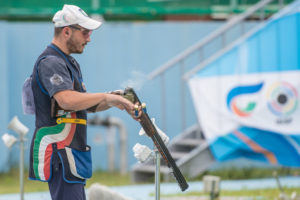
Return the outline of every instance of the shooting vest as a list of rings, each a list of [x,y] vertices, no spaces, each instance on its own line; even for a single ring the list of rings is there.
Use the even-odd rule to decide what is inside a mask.
[[[30,153],[30,165],[29,178],[34,180],[49,181],[52,173],[52,162],[59,162],[56,160],[59,160],[63,167],[64,181],[71,183],[85,183],[85,179],[91,177],[92,173],[92,165],[90,148],[87,144],[86,125],[83,123],[73,123],[73,121],[86,121],[87,117],[87,111],[85,110],[74,112],[68,112],[58,118],[56,117],[51,117],[51,98],[43,86],[38,73],[38,66],[41,60],[45,59],[46,57],[53,56],[64,61],[71,75],[73,84],[73,90],[80,92],[86,92],[83,83],[79,64],[70,56],[65,55],[62,51],[52,44],[51,43],[39,57],[34,67],[32,75],[32,88],[35,106],[36,124],[36,128],[32,139]],[[55,157],[60,159],[52,159]]]

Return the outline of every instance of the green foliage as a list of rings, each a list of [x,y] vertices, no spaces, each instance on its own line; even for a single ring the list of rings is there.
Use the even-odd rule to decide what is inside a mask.
[[[121,175],[120,173],[116,172],[111,172],[95,171],[91,179],[87,180],[87,184],[86,186],[88,187],[93,183],[97,182],[101,184],[109,186],[128,185],[130,184],[130,179],[129,174],[125,175]],[[13,193],[18,193],[19,191],[19,173],[18,169],[13,169],[6,173],[0,173],[0,194]],[[28,177],[28,172],[29,171],[25,172],[24,183],[24,191],[27,192],[35,192],[48,191],[48,184],[44,182],[38,181],[29,180]]]
[[[227,168],[227,169],[208,171],[194,179],[187,180],[189,181],[201,181],[204,175],[208,174],[213,175],[220,176],[222,180],[236,180],[243,179],[266,178],[271,178],[273,170],[277,169],[276,170],[279,176],[296,176],[300,174],[300,169],[284,168]],[[87,180],[87,187],[96,182],[104,185],[111,186],[129,185],[133,183],[131,183],[129,174],[123,175],[117,172],[95,171],[91,179]],[[9,193],[19,193],[19,173],[18,169],[13,169],[7,173],[0,173],[0,194]],[[269,191],[270,194],[276,193],[276,198],[278,195],[278,189],[264,189],[262,195],[260,190],[253,190],[231,191],[222,191],[221,195],[230,196],[247,196],[252,194],[258,196],[268,196],[267,192]],[[25,172],[24,183],[24,187],[25,192],[39,192],[48,190],[48,184],[43,182],[37,181],[28,180],[28,172]],[[299,195],[300,193],[300,188],[295,188],[293,189],[285,189],[288,191],[294,191],[296,190]],[[196,194],[192,193],[189,195],[192,196]],[[154,180],[149,180],[152,184]],[[198,194],[205,195],[202,193],[196,193]]]
[[[122,175],[118,172],[112,172],[96,171],[95,173],[94,171],[92,178],[88,180],[87,181],[87,187],[88,187],[93,183],[97,183],[95,182],[108,186],[113,186],[130,185],[131,183],[129,174],[123,175]]]
[[[19,191],[19,170],[17,169],[12,169],[7,173],[0,173],[0,194],[11,193],[18,193]],[[25,172],[24,183],[24,188],[25,192],[31,192],[44,191],[48,189],[48,187],[47,183],[40,182],[36,181],[33,181],[29,180],[27,176],[28,172],[26,174]]]
[[[233,197],[229,199],[238,199],[240,199],[236,197],[247,197],[247,199],[256,200],[269,200],[278,199],[280,194],[279,190],[275,188],[270,188],[268,189],[248,190],[246,189],[237,191],[223,190],[221,191],[220,196],[223,197],[228,197],[227,200],[230,197]],[[162,197],[176,197],[185,196],[183,197],[193,196],[197,197],[204,196],[209,196],[209,194],[206,194],[202,192],[189,192],[184,194],[182,193],[167,195],[162,195]],[[300,188],[284,188],[284,193],[289,196],[294,192],[296,192],[299,196],[300,192]]]
[[[208,175],[213,175],[221,177],[222,180],[236,180],[247,179],[268,178],[272,178],[273,176],[273,171],[277,171],[278,176],[298,176],[300,173],[300,169],[288,168],[284,167],[280,168],[256,168],[252,167],[246,168],[239,168],[231,167],[233,168],[228,168],[217,170],[213,170],[207,171],[194,179],[192,180],[202,180],[203,176]]]

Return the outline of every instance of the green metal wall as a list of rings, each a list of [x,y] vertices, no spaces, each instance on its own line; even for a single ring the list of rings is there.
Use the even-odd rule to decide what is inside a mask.
[[[17,17],[20,18],[48,18],[50,17],[65,4],[72,4],[77,5],[85,10],[88,14],[101,14],[107,19],[112,19],[117,18],[122,19],[131,18],[133,19],[141,17],[148,18],[158,18],[167,15],[196,15],[200,16],[209,15],[216,13],[237,13],[241,12],[250,6],[258,2],[258,0],[0,0],[0,17],[8,19]],[[266,7],[265,11],[268,13],[272,13],[278,11],[278,1],[274,1],[274,3]],[[284,0],[284,5],[293,1],[291,0]]]

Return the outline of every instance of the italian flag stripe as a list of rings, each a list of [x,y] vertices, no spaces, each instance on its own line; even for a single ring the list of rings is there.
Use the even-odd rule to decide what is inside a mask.
[[[48,180],[50,176],[50,168],[51,156],[53,151],[52,147],[52,143],[58,143],[58,149],[62,149],[66,145],[70,144],[74,135],[76,128],[76,124],[63,123],[55,126],[49,127],[44,127],[37,131],[34,142],[33,153],[33,167],[36,178],[42,180]],[[72,118],[76,118],[76,113],[72,113]]]

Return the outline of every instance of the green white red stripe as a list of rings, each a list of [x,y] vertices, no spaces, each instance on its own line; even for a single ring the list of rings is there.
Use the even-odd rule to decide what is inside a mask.
[[[33,167],[36,178],[45,181],[49,180],[50,174],[50,165],[52,153],[53,152],[52,145],[53,143],[57,143],[57,149],[62,149],[70,144],[74,135],[76,128],[76,124],[64,123],[58,125],[50,127],[44,127],[37,131],[34,142],[33,153]],[[77,114],[73,113],[66,117],[70,117],[75,118]]]

